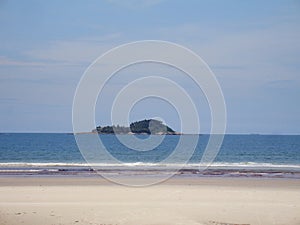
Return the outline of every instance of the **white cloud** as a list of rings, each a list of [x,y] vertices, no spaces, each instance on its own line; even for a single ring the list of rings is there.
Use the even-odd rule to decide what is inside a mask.
[[[133,9],[133,10],[146,8],[151,7],[160,3],[164,1],[165,0],[124,0],[106,0],[109,2],[115,5],[129,9]]]
[[[162,36],[167,34],[172,37],[181,44],[185,45],[202,57],[219,77],[223,77],[234,82],[238,79],[242,79],[245,81],[264,82],[279,79],[299,79],[298,70],[300,51],[300,30],[296,23],[281,23],[264,26],[262,28],[227,31],[224,29],[218,31],[199,25],[191,24],[177,27],[176,29],[172,27],[168,30],[168,28],[160,29]],[[181,38],[184,36],[179,34],[187,34],[187,38]]]
[[[32,62],[16,60],[9,58],[5,56],[0,56],[0,65],[3,66],[41,66],[45,65],[44,63],[36,62]]]
[[[52,41],[49,45],[43,48],[38,49],[34,49],[25,53],[29,57],[39,60],[43,60],[55,62],[76,64],[80,65],[90,63],[102,54],[114,46],[114,42],[122,35],[119,33],[114,33],[108,35],[96,37],[97,36],[84,37],[72,40],[56,41]]]

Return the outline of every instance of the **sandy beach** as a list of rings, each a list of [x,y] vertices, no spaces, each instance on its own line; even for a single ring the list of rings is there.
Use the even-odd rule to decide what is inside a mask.
[[[114,184],[97,177],[0,177],[0,225],[33,224],[57,225],[62,224],[96,224],[100,225],[133,224],[150,224],[154,225],[179,224],[228,225],[236,224],[279,225],[293,225],[300,224],[300,180],[294,179],[231,178],[203,178],[177,177],[158,185],[140,188],[127,187]]]

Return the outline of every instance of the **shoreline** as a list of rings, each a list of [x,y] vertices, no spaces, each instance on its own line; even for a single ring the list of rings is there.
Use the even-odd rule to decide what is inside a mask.
[[[99,175],[106,175],[110,176],[113,175],[122,177],[123,176],[156,176],[171,175],[196,178],[215,177],[229,177],[236,178],[241,177],[274,178],[278,179],[285,178],[300,179],[300,168],[296,167],[252,167],[246,166],[248,167],[239,166],[241,167],[219,166],[212,166],[208,168],[203,168],[203,170],[198,166],[183,167],[183,168],[171,166],[142,166],[138,165],[130,166],[109,166],[67,165],[28,165],[24,166],[18,165],[4,166],[0,166],[0,176],[31,176],[33,177],[38,176],[69,177],[67,176],[74,177],[78,176],[93,177]]]

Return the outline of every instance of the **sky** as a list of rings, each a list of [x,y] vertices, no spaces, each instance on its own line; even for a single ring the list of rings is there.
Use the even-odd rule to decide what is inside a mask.
[[[144,40],[161,40],[173,42],[191,49],[205,61],[214,73],[223,92],[227,110],[227,133],[296,134],[300,134],[300,11],[300,1],[269,1],[235,1],[231,0],[225,1],[134,0],[70,1],[0,0],[0,132],[72,132],[72,105],[76,88],[87,67],[98,57],[112,48],[130,42]],[[210,114],[203,94],[193,88],[193,84],[182,73],[160,65],[151,65],[147,64],[126,69],[118,73],[107,85],[103,98],[98,100],[95,116],[96,123],[100,125],[110,124],[110,106],[118,90],[128,83],[128,79],[136,79],[140,76],[158,74],[172,78],[188,91],[197,106],[203,133],[210,133]],[[145,99],[134,107],[129,117],[131,121],[152,117],[159,117],[176,130],[180,129],[179,117],[173,106],[159,99]]]

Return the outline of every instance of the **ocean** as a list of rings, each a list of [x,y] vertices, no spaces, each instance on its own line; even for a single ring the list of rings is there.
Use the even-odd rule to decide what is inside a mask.
[[[94,166],[86,162],[78,148],[73,134],[38,133],[2,133],[0,136],[0,175],[5,176],[9,175],[34,176],[95,176],[97,172],[125,174],[129,175],[148,173],[162,173],[170,168],[178,170],[175,175],[190,176],[230,176],[247,177],[300,178],[300,135],[225,135],[223,143],[216,157],[211,165],[207,168],[203,170],[199,169],[201,158],[208,141],[210,135],[199,135],[198,143],[193,153],[184,166],[178,155],[171,163],[160,163],[171,155],[181,136],[179,135],[167,135],[160,144],[152,150],[146,151],[138,151],[130,149],[120,142],[115,135],[98,135],[107,151],[112,156],[118,160],[118,164],[103,160],[93,162]],[[135,135],[141,140],[150,137],[147,135]],[[188,139],[190,135],[182,135]],[[182,150],[184,156],[185,149]]]

